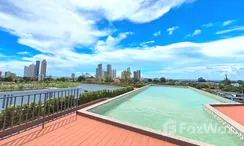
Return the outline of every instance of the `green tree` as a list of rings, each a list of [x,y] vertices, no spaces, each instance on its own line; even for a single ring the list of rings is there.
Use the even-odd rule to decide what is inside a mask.
[[[148,79],[148,82],[152,82],[153,80],[152,79]]]
[[[68,80],[64,77],[62,77],[61,76],[60,81],[65,82]]]
[[[128,85],[128,83],[131,78],[131,72],[125,70],[125,71],[122,72],[122,75],[127,85]]]
[[[157,84],[158,82],[159,84],[159,79],[157,78],[156,78],[152,81]]]
[[[166,83],[166,81],[165,77],[161,77],[160,80],[161,83]]]
[[[86,79],[87,78],[83,75],[81,76],[79,76],[77,80],[77,81],[82,82],[80,81],[85,81]]]
[[[105,82],[113,82],[113,79],[110,77],[106,77],[105,80]]]
[[[203,77],[199,77],[201,78],[198,78],[198,82],[206,82],[206,81]]]

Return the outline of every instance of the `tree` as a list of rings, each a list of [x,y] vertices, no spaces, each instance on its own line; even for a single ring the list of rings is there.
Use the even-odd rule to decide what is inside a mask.
[[[31,81],[31,78],[29,77],[23,77],[24,82],[26,82],[26,83]]]
[[[60,81],[65,82],[68,80],[64,77],[62,77],[61,76]]]
[[[152,82],[153,80],[152,79],[148,79],[148,82]]]
[[[131,72],[130,72],[126,70],[122,72],[122,76],[128,86],[128,81],[130,80]]]
[[[86,79],[84,75],[80,76],[79,76],[77,80],[77,81],[82,82],[80,81],[85,81],[85,79]]]
[[[105,80],[105,82],[113,82],[113,79],[110,77],[106,77]]]
[[[9,82],[13,82],[13,78],[11,77],[6,77],[2,79],[4,80],[2,81]]]
[[[225,80],[221,82],[226,85],[231,85],[231,81],[228,79]]]
[[[203,77],[199,77],[201,78],[198,78],[198,82],[206,82],[206,81]]]
[[[166,81],[165,77],[161,77],[160,80],[161,83],[166,83]]]
[[[157,84],[159,81],[159,80],[160,79],[156,78],[152,81]]]

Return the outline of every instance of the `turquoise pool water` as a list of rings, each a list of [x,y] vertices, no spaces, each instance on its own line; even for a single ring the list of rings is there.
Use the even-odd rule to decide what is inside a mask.
[[[166,132],[185,137],[205,142],[211,144],[223,146],[224,145],[244,145],[236,136],[228,132],[228,130],[224,127],[215,119],[204,110],[202,104],[209,103],[217,103],[222,102],[213,98],[205,96],[190,89],[186,88],[169,87],[159,86],[152,86],[139,93],[123,97],[118,100],[110,102],[107,104],[99,106],[90,110],[92,112],[106,116],[111,118],[154,129],[160,131]]]

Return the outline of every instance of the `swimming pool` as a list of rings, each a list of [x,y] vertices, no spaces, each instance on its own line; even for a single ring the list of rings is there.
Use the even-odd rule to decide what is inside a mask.
[[[202,141],[210,144],[219,145],[243,145],[243,142],[230,132],[215,119],[204,110],[202,105],[209,103],[219,103],[223,102],[223,101],[212,98],[194,91],[188,88],[175,87],[157,86],[151,86],[142,90],[142,91],[129,94],[96,107],[89,110],[91,112],[114,119],[130,123],[163,132],[170,133],[180,136],[186,137],[192,139]]]

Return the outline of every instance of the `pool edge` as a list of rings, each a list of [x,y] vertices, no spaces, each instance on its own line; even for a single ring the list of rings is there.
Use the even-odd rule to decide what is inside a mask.
[[[222,103],[220,104],[203,104],[205,110],[211,115],[218,121],[223,125],[225,126],[235,134],[240,140],[244,141],[244,126],[243,126],[226,115],[222,113],[213,107],[216,106],[227,106],[244,105],[240,103]]]
[[[105,123],[119,127],[132,131],[139,133],[155,138],[169,142],[179,145],[193,145],[191,146],[200,145],[212,145],[203,142],[191,139],[184,137],[178,136],[171,134],[166,133],[157,131],[150,128],[140,126],[126,122],[124,122],[111,118],[97,114],[87,111],[90,110],[96,107],[106,103],[110,102],[119,98],[123,96],[137,92],[140,92],[145,89],[150,87],[151,86],[155,86],[150,84],[150,85],[145,86],[137,90],[134,90],[107,100],[90,106],[88,107],[77,111],[77,114],[82,116],[86,117]],[[186,87],[184,88],[189,88],[187,87]]]

